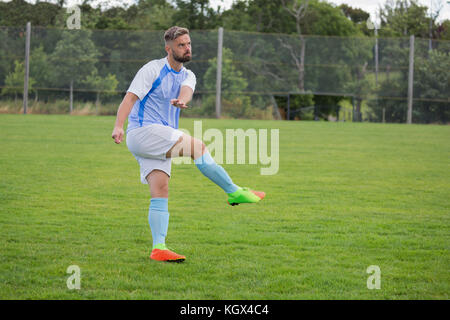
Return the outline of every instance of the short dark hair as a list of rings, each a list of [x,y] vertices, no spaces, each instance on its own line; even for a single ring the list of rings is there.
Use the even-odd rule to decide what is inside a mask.
[[[187,34],[189,34],[189,30],[186,28],[175,26],[172,27],[165,31],[164,36],[165,43],[172,41],[181,36]]]

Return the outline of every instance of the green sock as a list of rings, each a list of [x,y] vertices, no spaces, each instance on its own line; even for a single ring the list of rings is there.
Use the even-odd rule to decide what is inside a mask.
[[[161,243],[155,245],[154,244],[153,249],[166,250],[167,250],[167,248],[165,244]]]
[[[228,193],[228,195],[234,197],[239,195],[242,190],[241,186],[240,188],[239,186],[238,188],[235,192],[231,193]]]

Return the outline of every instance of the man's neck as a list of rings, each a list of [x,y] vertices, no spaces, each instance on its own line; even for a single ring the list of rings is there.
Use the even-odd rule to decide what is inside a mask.
[[[183,64],[174,60],[171,56],[167,56],[167,59],[171,68],[177,72],[179,72],[183,66]]]

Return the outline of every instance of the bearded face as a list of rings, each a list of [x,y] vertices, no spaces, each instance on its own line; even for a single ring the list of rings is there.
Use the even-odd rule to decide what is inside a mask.
[[[174,60],[178,62],[183,63],[187,62],[191,60],[191,51],[184,53],[184,55],[178,55],[174,52],[173,51],[173,56]]]
[[[171,50],[173,59],[178,62],[180,63],[184,63],[190,61],[192,57],[191,46],[191,41],[189,35],[186,34],[181,36],[174,40],[173,41],[170,45]]]

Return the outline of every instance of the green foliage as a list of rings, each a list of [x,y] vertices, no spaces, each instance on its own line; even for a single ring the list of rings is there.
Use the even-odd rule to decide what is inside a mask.
[[[242,72],[234,65],[233,58],[233,53],[230,48],[223,47],[222,66],[222,101],[224,113],[232,117],[242,117],[245,115],[246,109],[250,107],[250,98],[243,96],[238,97],[239,93],[243,91],[247,88],[248,82],[243,76]],[[214,92],[216,89],[217,58],[208,60],[209,66],[204,75],[203,81],[204,81],[206,90]],[[203,104],[203,108],[206,114],[212,115],[215,111],[215,98],[210,95]]]
[[[80,5],[82,16],[82,29],[104,29],[115,30],[131,29],[164,30],[173,25],[180,25],[193,29],[213,29],[223,25],[229,30],[286,33],[296,33],[296,28],[294,19],[283,7],[283,0],[239,0],[234,2],[230,9],[223,11],[216,11],[211,8],[209,0],[141,0],[127,8],[122,6],[112,7],[106,9],[92,7],[89,1],[85,1]],[[344,4],[337,7],[324,1],[310,0],[306,15],[301,24],[303,34],[348,36],[363,32],[370,36],[371,32],[364,26],[369,14],[360,9],[353,8]],[[427,7],[420,5],[417,0],[395,0],[395,2],[388,2],[380,11],[382,22],[381,36],[403,36],[413,34],[419,36],[428,37],[429,19],[427,15]],[[23,26],[30,20],[33,26],[52,26],[65,28],[66,20],[69,15],[61,3],[55,4],[39,1],[34,4],[21,0],[15,0],[8,2],[0,2],[0,26]],[[433,20],[433,37],[446,39],[448,32],[447,24],[442,22],[443,29]],[[285,0],[288,7],[295,0]]]
[[[290,9],[296,4],[304,4],[307,0],[238,0],[227,10],[212,10],[210,0],[141,0],[130,6],[93,6],[93,2],[84,0],[81,6],[81,30],[65,30],[68,14],[64,5],[68,3],[60,0],[55,4],[39,1],[34,4],[21,0],[14,0],[9,2],[0,2],[0,25],[18,27],[0,30],[0,85],[14,82],[15,61],[22,61],[25,37],[24,28],[26,21],[32,21],[32,33],[30,73],[38,87],[67,88],[73,80],[75,88],[86,90],[79,94],[80,99],[92,100],[95,96],[88,90],[100,90],[95,82],[113,74],[117,83],[116,90],[125,91],[136,71],[147,61],[164,56],[162,32],[173,24],[195,29],[215,29],[222,25],[225,29],[225,55],[232,56],[223,64],[223,92],[225,116],[242,117],[257,114],[270,103],[270,98],[252,93],[260,92],[283,95],[287,93],[314,92],[318,96],[310,103],[328,105],[320,101],[320,94],[344,93],[355,96],[359,110],[368,98],[375,114],[380,115],[380,107],[390,111],[389,116],[392,121],[402,122],[402,102],[382,100],[392,95],[396,99],[404,98],[404,90],[407,79],[408,43],[398,38],[391,40],[382,37],[404,37],[411,34],[428,38],[430,18],[427,9],[416,0],[400,0],[390,1],[380,9],[381,25],[379,46],[380,50],[380,67],[387,82],[379,79],[380,88],[374,88],[373,69],[374,30],[368,30],[366,24],[368,12],[345,5],[337,6],[321,0],[309,0],[307,10],[298,27]],[[417,58],[415,91],[418,95],[415,104],[413,119],[423,119],[427,122],[448,121],[448,114],[445,110],[448,87],[442,87],[446,80],[439,63],[446,63],[446,58],[424,55]],[[217,36],[216,32],[196,31],[192,33],[194,60],[185,66],[194,71],[199,81],[197,91],[215,92],[215,59]],[[439,23],[432,20],[433,39],[450,39],[450,20]],[[46,99],[66,99],[67,91],[39,90],[39,97]],[[203,115],[214,115],[215,97],[204,95],[202,101]],[[309,107],[309,100],[304,104],[292,95],[291,105],[294,110]],[[329,107],[314,110],[325,118],[336,111]],[[446,50],[438,40],[433,44],[441,53]],[[237,32],[232,30],[252,31],[271,34],[258,34]],[[146,30],[133,32],[120,32],[114,30]],[[432,74],[426,71],[437,69],[435,80]],[[37,26],[49,26],[58,28],[34,28]],[[306,52],[304,62],[301,58],[304,48]],[[237,94],[244,90],[253,94]],[[103,31],[90,33],[95,28]],[[420,99],[441,101],[424,102]]]
[[[404,123],[406,122],[407,104],[406,99],[400,97],[397,99],[387,98],[378,98],[378,99],[369,101],[369,105],[374,113],[374,120],[378,121],[382,121],[383,108],[385,112],[385,118],[386,122]],[[381,83],[379,87],[375,92],[375,94],[381,97],[393,97],[395,98],[398,92],[407,92],[407,82],[401,81],[394,79],[387,79]]]
[[[57,5],[47,2],[36,1],[35,5],[23,0],[13,0],[9,2],[0,2],[0,26],[24,26],[28,21],[34,26],[54,26],[58,15],[62,9]]]
[[[99,52],[90,38],[91,36],[91,31],[85,30],[71,30],[69,31],[64,31],[63,34],[62,39],[57,43],[53,52],[50,56],[50,60],[53,67],[52,74],[52,82],[56,87],[63,88],[68,88],[70,84],[71,80],[73,80],[75,85],[81,84],[83,79],[97,68],[94,67],[98,60]]]
[[[90,90],[94,90],[96,93],[96,112],[97,114],[101,104],[100,97],[101,95],[106,96],[111,96],[116,94],[115,90],[116,90],[118,83],[115,75],[109,74],[107,76],[103,77],[99,75],[96,69],[91,72],[91,74],[87,76],[85,80],[82,81],[82,84],[86,86]]]
[[[50,86],[52,67],[50,63],[48,55],[46,54],[42,45],[38,46],[40,47],[35,48],[31,51],[30,60],[30,76],[34,78],[39,87],[46,87]]]
[[[418,37],[428,37],[429,33],[429,18],[427,15],[428,8],[419,4],[417,0],[396,0],[391,2],[386,2],[384,6],[380,10],[381,25],[380,36],[389,37],[398,37],[414,35]]]
[[[227,92],[232,92],[241,91],[246,89],[248,84],[246,79],[242,77],[242,73],[233,63],[233,53],[231,49],[225,47],[223,48],[222,63],[222,91],[226,93]],[[215,90],[215,82],[217,70],[217,58],[213,58],[208,61],[209,67],[204,76],[205,88],[208,90]]]
[[[330,115],[337,117],[340,108],[339,103],[344,98],[337,96],[336,96],[315,95],[314,98],[313,105],[315,106],[314,110],[315,116],[320,117],[327,119],[327,116]]]
[[[222,24],[228,28],[226,29],[236,30],[262,32],[283,32],[289,29],[291,33],[295,28],[290,17],[288,19],[279,19],[284,14],[285,18],[288,16],[288,13],[283,11],[280,0],[253,0],[249,1],[243,0],[233,2],[232,7],[221,14]]]
[[[83,84],[97,92],[100,92],[105,95],[109,95],[114,94],[118,84],[118,82],[115,75],[109,73],[107,76],[103,77],[99,75],[96,69],[91,72],[91,74],[87,76],[85,80],[82,81]]]
[[[314,116],[313,112],[314,108],[314,95],[309,93],[303,94],[293,94],[289,95],[289,99],[287,96],[279,96],[275,97],[277,104],[278,108],[281,108],[282,112],[282,118],[289,120],[314,120]],[[289,119],[288,116],[288,103],[289,105]]]
[[[104,77],[98,75],[98,71],[95,69],[91,74],[86,77],[87,78],[81,82],[90,90],[94,90],[96,93],[96,105],[97,111],[100,106],[101,101],[100,100],[100,95],[107,96],[111,96],[116,94],[115,90],[116,90],[118,83],[115,75],[109,74]]]
[[[166,30],[173,25],[174,16],[176,9],[169,3],[165,1],[154,1],[146,0],[144,1],[140,1],[136,7],[136,17],[131,21],[131,25],[136,29],[151,30]]]
[[[342,36],[351,36],[358,35],[359,32],[354,23],[347,18],[342,11],[334,7],[330,3],[315,0],[311,0],[304,20],[302,24],[302,30],[304,34],[333,36],[337,35]]]
[[[5,86],[2,90],[1,95],[14,95],[16,98],[18,94],[23,94],[25,71],[24,62],[15,61],[15,66],[14,71],[6,76],[5,82]],[[29,76],[28,87],[29,92],[32,92],[35,80]]]
[[[100,30],[104,29],[121,30],[133,29],[126,21],[119,17],[109,17],[101,15],[100,17],[95,25],[95,29],[99,29]]]
[[[175,1],[177,9],[173,14],[173,18],[172,25],[177,25],[185,27],[194,30],[198,30],[211,29],[217,26],[216,14],[214,10],[209,6],[209,0],[177,0]]]
[[[431,101],[425,101],[417,100],[414,104],[414,109],[413,120],[426,122],[427,123],[436,122],[447,123],[450,119],[450,111],[448,98],[450,91],[450,79],[449,75],[450,65],[450,53],[434,50],[428,53],[428,57],[419,57],[416,61],[414,75],[414,96],[422,99],[426,99]]]
[[[374,44],[370,41],[366,41],[355,38],[347,40],[347,46],[343,47],[347,61],[353,62],[347,66],[351,76],[351,80],[346,82],[344,89],[355,97],[356,101],[356,119],[361,121],[361,113],[362,101],[369,96],[372,92],[374,85],[368,76],[368,72],[369,64],[373,58],[372,49]]]
[[[448,20],[443,21],[438,27],[436,33],[438,39],[445,40],[450,40],[450,20],[446,19]]]
[[[361,23],[365,23],[369,19],[370,15],[369,13],[359,8],[354,8],[346,4],[342,4],[337,8],[341,9],[345,16],[355,23],[357,24]]]
[[[281,0],[259,0],[243,1],[241,0],[234,3],[231,9],[224,12],[221,16],[223,23],[229,29],[236,30],[292,34],[297,32],[295,20],[286,9],[292,7],[293,1],[285,1],[286,8]],[[346,18],[339,8],[335,8],[330,4],[325,2],[314,0],[309,0],[306,14],[300,25],[303,34],[320,35],[342,35],[344,36],[357,34],[358,31],[354,24]],[[299,1],[304,3],[306,1]]]

